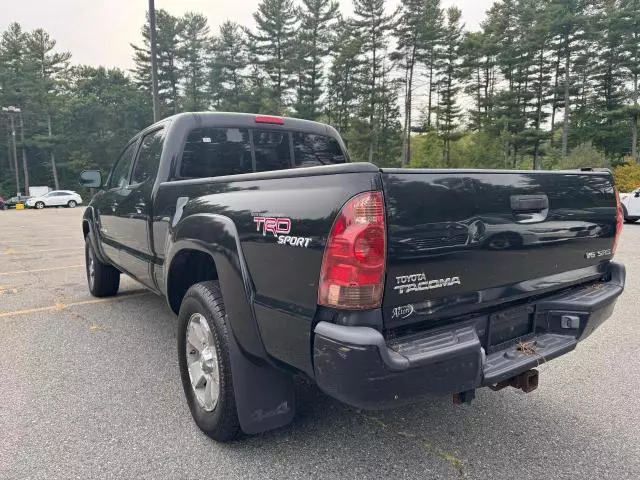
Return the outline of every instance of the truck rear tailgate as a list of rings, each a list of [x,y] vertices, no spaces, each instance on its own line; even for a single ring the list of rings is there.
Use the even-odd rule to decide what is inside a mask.
[[[563,288],[602,276],[612,255],[616,224],[616,203],[612,177],[609,172],[456,171],[381,169],[387,214],[388,236],[388,262],[383,309],[386,328],[462,315],[494,305]]]

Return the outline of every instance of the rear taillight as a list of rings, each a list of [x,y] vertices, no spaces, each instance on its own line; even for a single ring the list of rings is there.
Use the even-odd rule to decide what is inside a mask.
[[[384,200],[381,192],[372,191],[360,194],[352,198],[343,206],[334,223],[326,244],[322,265],[319,285],[318,304],[326,306],[347,309],[365,310],[380,307],[382,302],[386,261],[386,234]]]
[[[619,239],[623,228],[624,220],[624,214],[622,204],[620,198],[618,188],[615,189],[616,203],[617,214],[616,217],[616,229],[613,247],[612,250],[612,254],[615,254]]]

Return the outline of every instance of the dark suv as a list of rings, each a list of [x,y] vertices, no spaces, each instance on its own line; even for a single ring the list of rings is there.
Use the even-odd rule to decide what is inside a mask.
[[[11,208],[15,208],[17,204],[21,203],[25,204],[28,199],[32,197],[29,196],[14,196],[5,201],[4,205],[2,208],[6,209]]]

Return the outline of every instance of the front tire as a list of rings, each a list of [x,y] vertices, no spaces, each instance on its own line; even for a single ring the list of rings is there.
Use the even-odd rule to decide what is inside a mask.
[[[38,209],[43,209],[45,206],[44,202],[40,201],[35,203],[35,208]]]
[[[87,236],[85,242],[85,257],[87,278],[90,292],[94,297],[106,297],[116,295],[118,291],[120,282],[120,271],[111,265],[106,264],[101,262],[97,257],[89,236]]]
[[[70,208],[75,208],[77,204],[77,202],[73,200],[70,200],[67,205]]]
[[[227,324],[224,304],[218,281],[211,281],[193,285],[187,292],[181,304],[179,315],[178,350],[180,371],[184,392],[193,418],[198,427],[208,436],[219,442],[228,442],[234,439],[240,434],[240,430],[232,378]]]

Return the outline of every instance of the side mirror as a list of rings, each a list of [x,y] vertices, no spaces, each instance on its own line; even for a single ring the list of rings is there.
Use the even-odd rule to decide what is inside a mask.
[[[640,198],[640,192],[635,192],[634,197],[638,198],[639,196]]]
[[[96,170],[86,170],[81,172],[80,179],[81,183],[84,187],[93,188],[100,188],[102,185],[102,180],[100,171]]]

